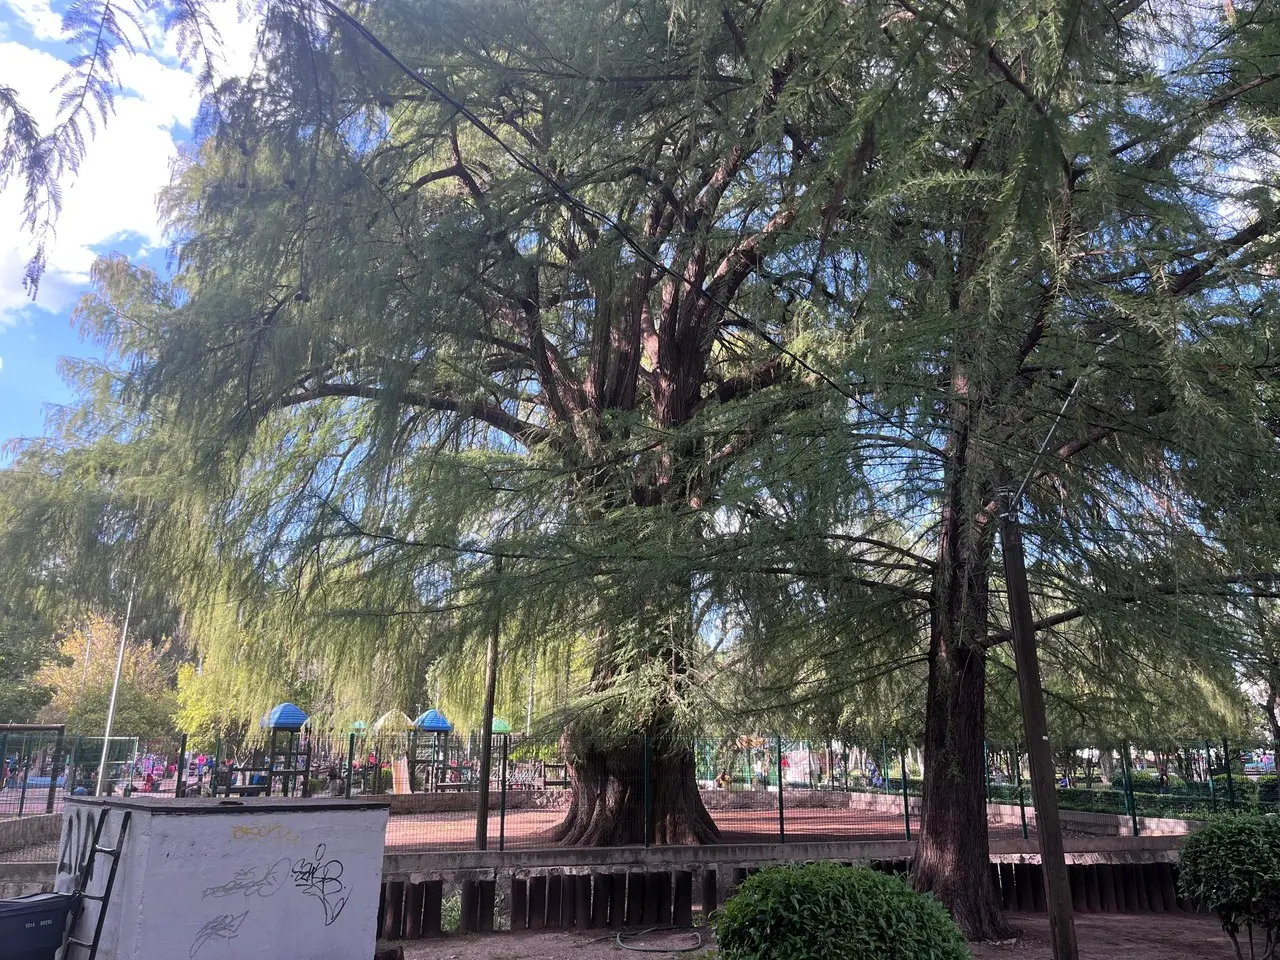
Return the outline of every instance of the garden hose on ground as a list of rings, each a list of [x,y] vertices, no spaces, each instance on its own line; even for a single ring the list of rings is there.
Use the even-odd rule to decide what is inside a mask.
[[[616,943],[622,949],[635,952],[650,953],[680,953],[693,952],[702,948],[703,944],[701,933],[672,925],[659,925],[632,932],[619,932],[616,936]],[[695,941],[692,945],[678,946],[667,945],[659,946],[649,946],[630,942],[655,932],[681,930],[687,936],[692,936]]]

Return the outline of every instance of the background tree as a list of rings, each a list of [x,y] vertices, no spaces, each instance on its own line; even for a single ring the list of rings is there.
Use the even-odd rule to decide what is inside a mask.
[[[68,733],[102,737],[111,694],[120,638],[120,625],[99,616],[91,616],[66,634],[60,646],[61,662],[41,669],[38,680],[53,691],[51,700],[41,713],[42,721],[66,724]],[[146,737],[167,737],[173,735],[175,710],[174,675],[168,643],[155,645],[135,640],[126,644],[113,728],[120,735]]]
[[[37,676],[42,667],[57,657],[58,646],[51,627],[39,615],[18,613],[11,611],[0,611],[0,723],[14,723],[33,722],[39,709],[49,702],[51,691],[40,683]]]

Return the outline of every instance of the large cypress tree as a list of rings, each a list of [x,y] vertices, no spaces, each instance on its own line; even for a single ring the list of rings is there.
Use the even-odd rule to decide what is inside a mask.
[[[1172,3],[1156,17],[1142,2],[887,2],[684,5],[381,3],[351,18],[332,7],[267,6],[261,71],[210,98],[205,137],[168,196],[182,259],[172,287],[116,261],[99,267],[100,294],[85,314],[132,365],[123,397],[184,426],[196,471],[226,484],[223,550],[269,568],[322,608],[357,608],[418,657],[431,651],[401,624],[415,613],[457,636],[475,627],[475,601],[449,602],[487,586],[490,555],[509,557],[531,632],[592,627],[592,689],[566,736],[575,764],[575,805],[562,829],[570,842],[637,839],[636,752],[618,749],[624,735],[645,729],[657,747],[659,841],[712,839],[678,732],[702,655],[692,609],[706,591],[746,612],[774,601],[776,615],[749,619],[742,639],[766,648],[782,636],[824,644],[823,668],[888,639],[891,663],[913,660],[912,639],[927,664],[924,829],[916,871],[974,937],[1004,932],[989,878],[981,773],[988,651],[1004,642],[993,531],[998,489],[1026,482],[1033,582],[1043,626],[1087,623],[1099,657],[1158,643],[1165,655],[1195,657],[1195,639],[1223,648],[1211,613],[1271,575],[1209,532],[1223,492],[1276,473],[1269,343],[1276,326],[1271,286],[1278,25],[1266,4]],[[1275,518],[1260,518],[1250,535],[1269,542]]]

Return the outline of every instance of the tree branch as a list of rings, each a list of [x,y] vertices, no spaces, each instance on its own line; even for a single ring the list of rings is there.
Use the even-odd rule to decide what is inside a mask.
[[[475,401],[460,400],[446,395],[432,395],[410,390],[392,390],[387,388],[361,384],[330,383],[316,386],[283,396],[270,406],[280,409],[301,405],[325,398],[356,398],[383,402],[390,401],[404,406],[457,413],[465,417],[486,423],[530,447],[546,441],[551,437],[546,429],[527,422],[498,407]]]

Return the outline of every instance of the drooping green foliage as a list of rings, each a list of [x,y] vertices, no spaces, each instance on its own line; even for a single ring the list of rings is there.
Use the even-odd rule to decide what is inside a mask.
[[[52,692],[41,684],[37,676],[41,668],[57,656],[57,646],[52,628],[37,614],[20,614],[0,611],[0,723],[18,723],[33,722],[39,709],[49,701]]]
[[[80,316],[110,352],[104,369],[83,371],[88,404],[68,427],[90,450],[32,451],[24,465],[84,495],[60,502],[52,489],[26,500],[34,524],[67,517],[60,562],[88,562],[100,542],[126,542],[189,617],[209,658],[269,689],[283,674],[311,684],[322,713],[401,707],[460,674],[473,686],[484,637],[500,621],[504,709],[515,707],[531,655],[540,654],[584,770],[643,728],[664,744],[708,722],[794,717],[818,730],[924,734],[927,808],[918,871],[974,936],[1002,933],[988,879],[980,781],[986,718],[1017,734],[993,518],[1000,487],[1023,486],[1031,584],[1058,731],[1092,736],[1153,724],[1165,704],[1208,690],[1221,707],[1186,720],[1233,723],[1236,671],[1258,648],[1241,619],[1249,598],[1275,590],[1277,523],[1275,208],[1280,22],[1270,4],[1080,2],[620,4],[599,0],[531,4],[392,0],[363,8],[267,4],[256,73],[221,87],[164,203],[179,245],[172,279],[108,258]],[[100,562],[105,591],[121,595],[123,563]]]

